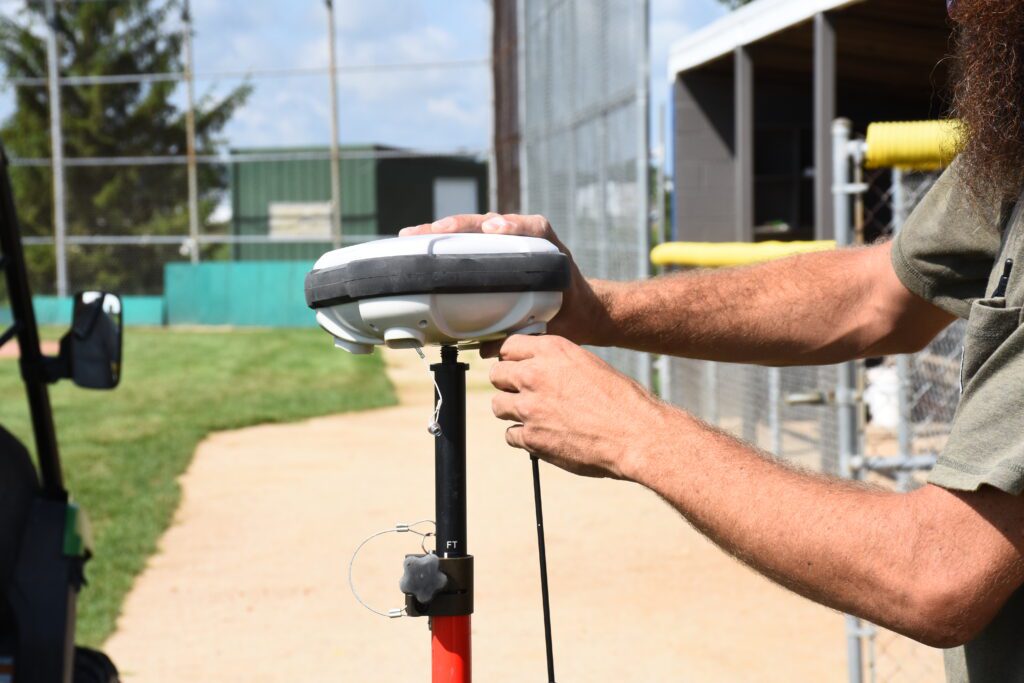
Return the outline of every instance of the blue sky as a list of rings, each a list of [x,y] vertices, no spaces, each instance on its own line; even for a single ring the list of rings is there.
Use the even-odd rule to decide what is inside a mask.
[[[344,74],[339,77],[340,127],[342,142],[372,142],[434,150],[483,149],[488,145],[490,96],[489,72],[485,66]],[[339,65],[487,59],[489,53],[490,3],[486,0],[335,0]],[[324,6],[320,0],[192,0],[196,34],[195,67],[198,74],[225,71],[318,67],[327,65],[327,31]],[[225,135],[233,146],[319,145],[329,141],[329,101],[326,75],[252,79],[255,94],[229,125]],[[667,95],[666,60],[670,42],[725,13],[717,0],[651,0],[651,63],[653,112]],[[240,82],[235,78],[197,81],[198,95],[221,93]],[[0,93],[0,116],[10,110],[10,90]],[[0,11],[11,11],[7,2]]]
[[[489,72],[485,66],[463,68],[347,74],[339,78],[340,126],[342,142],[374,142],[428,149],[482,149],[488,144],[490,96]],[[486,59],[489,53],[490,13],[488,0],[335,0],[339,65]],[[287,3],[282,0],[194,0],[196,29],[196,72],[243,68],[324,66],[327,62],[326,28],[322,3],[315,1]],[[325,76],[266,80],[255,79],[256,91],[249,105],[239,113],[227,132],[233,144],[241,146],[321,144],[329,139],[329,101]],[[670,42],[724,14],[717,0],[651,0],[651,66],[654,112],[667,93],[666,62]],[[230,86],[225,81],[199,84],[200,90]]]

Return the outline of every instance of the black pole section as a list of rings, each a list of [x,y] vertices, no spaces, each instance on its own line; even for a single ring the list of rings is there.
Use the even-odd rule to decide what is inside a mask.
[[[555,683],[553,647],[547,569],[545,536],[544,536],[539,467],[539,461],[537,455],[531,455],[532,470],[539,557],[542,601],[547,667],[549,683]]]
[[[59,500],[66,500],[67,494],[64,488],[60,461],[50,402],[44,372],[44,360],[41,352],[21,241],[20,226],[17,216],[8,171],[8,160],[5,152],[0,145],[0,246],[10,302],[20,350],[21,371],[26,390],[32,421],[43,490],[48,497]]]
[[[438,420],[442,433],[435,438],[435,491],[436,551],[440,557],[465,557],[468,553],[467,543],[466,472],[466,408],[465,401],[467,364],[457,362],[457,349],[453,346],[442,346],[441,351],[441,363],[430,366],[442,396],[435,396],[435,403],[441,399],[441,408]]]

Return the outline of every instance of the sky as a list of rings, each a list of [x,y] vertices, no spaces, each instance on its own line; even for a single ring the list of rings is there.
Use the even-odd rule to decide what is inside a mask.
[[[424,149],[484,149],[488,145],[491,107],[489,73],[485,65],[467,67],[342,74],[339,78],[339,117],[341,142],[373,142]],[[490,44],[490,3],[486,0],[336,0],[337,60],[340,65],[386,64],[488,59]],[[328,64],[326,13],[321,2],[287,2],[283,0],[194,0],[197,73],[254,68],[320,67]],[[329,138],[329,96],[326,76],[251,80],[257,88],[251,101],[233,120],[226,133],[234,146],[324,144]],[[725,13],[717,0],[651,0],[651,42],[652,112],[656,112],[668,93],[666,68],[669,46],[675,40]],[[200,92],[216,92],[234,84],[232,80],[197,83]]]
[[[341,143],[376,143],[430,150],[484,150],[489,143],[491,95],[488,66],[491,15],[489,0],[335,0],[337,61],[340,66],[474,60],[479,64],[457,67],[342,73],[339,77],[339,118]],[[217,97],[243,81],[234,76],[203,77],[220,72],[252,71],[253,96],[228,125],[224,136],[232,147],[324,145],[329,141],[330,101],[326,74],[267,78],[259,75],[261,69],[315,68],[328,65],[327,13],[321,0],[192,0],[195,34],[196,93],[201,97]],[[651,38],[652,122],[669,89],[665,65],[671,42],[725,13],[718,0],[651,0]],[[8,114],[12,102],[9,87],[0,91],[0,117]],[[12,10],[9,0],[0,6],[0,12]]]

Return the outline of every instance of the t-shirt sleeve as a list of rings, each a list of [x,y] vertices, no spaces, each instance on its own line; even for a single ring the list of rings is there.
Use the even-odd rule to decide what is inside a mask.
[[[954,163],[940,178],[914,210],[895,239],[892,250],[892,263],[898,277],[909,290],[957,317],[968,318],[972,300],[984,297],[988,279],[1000,247],[1000,227],[1003,211],[1002,206],[985,206],[965,190],[958,179],[958,162]]]

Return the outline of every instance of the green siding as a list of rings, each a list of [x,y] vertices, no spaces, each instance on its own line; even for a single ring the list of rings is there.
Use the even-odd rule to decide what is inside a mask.
[[[304,303],[304,278],[312,265],[312,261],[250,261],[242,262],[187,264],[168,264],[165,268],[165,293],[168,325],[222,325],[276,327],[304,327],[315,326],[314,314]]]
[[[233,163],[230,172],[233,207],[233,232],[240,235],[267,235],[269,230],[268,206],[272,202],[327,202],[331,200],[330,161],[325,160],[281,160]],[[342,201],[342,230],[345,235],[374,235],[378,233],[377,198],[377,161],[373,159],[341,159],[340,166]],[[290,260],[313,261],[331,247],[329,242],[313,243],[241,244],[234,247],[235,258],[241,260]],[[325,148],[272,149],[276,153],[326,152]],[[373,147],[343,147],[343,152],[368,152]],[[267,149],[236,149],[235,153],[267,153]]]

